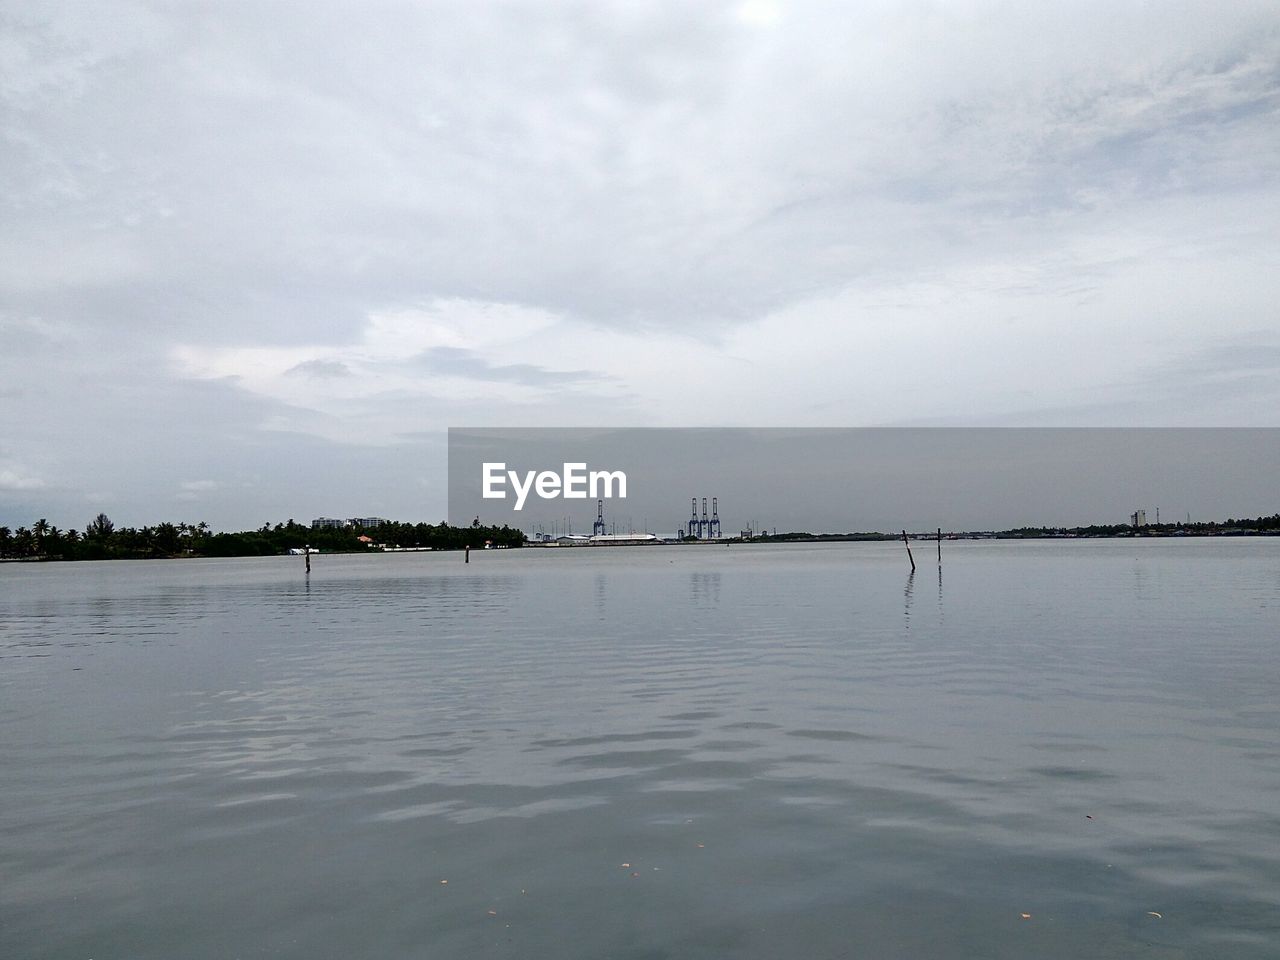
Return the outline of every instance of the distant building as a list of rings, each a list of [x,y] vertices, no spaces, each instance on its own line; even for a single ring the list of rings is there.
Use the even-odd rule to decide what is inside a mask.
[[[313,520],[311,524],[312,529],[343,529],[347,528],[360,529],[372,529],[389,522],[383,518],[376,517],[340,519],[321,517]]]
[[[630,545],[654,543],[660,542],[656,534],[649,533],[630,533],[626,534],[600,534],[591,536],[587,542],[591,545]]]
[[[557,537],[554,543],[559,546],[615,546],[659,543],[660,539],[655,534],[647,533],[630,533],[628,534],[601,534],[589,536],[578,534],[568,534]]]
[[[1145,527],[1147,524],[1145,509],[1139,509],[1132,514],[1131,517],[1132,526],[1136,528]]]

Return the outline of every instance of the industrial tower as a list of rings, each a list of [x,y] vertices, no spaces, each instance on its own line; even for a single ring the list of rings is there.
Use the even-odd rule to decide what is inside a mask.
[[[691,513],[687,530],[681,529],[681,538],[687,537],[700,540],[717,540],[721,538],[721,523],[718,513],[718,497],[710,497],[711,507],[708,516],[708,498],[702,497],[700,517],[697,497],[692,497],[691,502]]]
[[[605,522],[603,518],[603,500],[598,498],[598,512],[597,517],[593,524],[593,536],[600,536],[605,534]]]

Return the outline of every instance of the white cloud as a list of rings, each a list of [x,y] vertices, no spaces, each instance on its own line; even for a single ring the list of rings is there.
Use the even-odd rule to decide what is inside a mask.
[[[9,466],[0,466],[0,490],[7,491],[21,491],[42,489],[46,486],[45,481],[41,478],[30,473],[21,467]]]
[[[225,485],[215,480],[203,479],[183,481],[179,485],[179,490],[174,499],[185,502],[197,502],[201,500],[203,495],[218,490]]]
[[[747,0],[738,6],[736,13],[739,20],[750,25],[760,27],[774,26],[783,18],[783,11],[781,5],[773,0]]]
[[[577,370],[528,363],[520,359],[536,346],[543,347],[567,321],[546,311],[513,305],[452,299],[435,301],[419,307],[382,311],[370,315],[358,338],[349,343],[287,347],[210,347],[185,343],[172,349],[171,358],[177,375],[198,379],[227,380],[252,393],[286,404],[289,410],[275,412],[260,425],[265,429],[311,433],[338,442],[389,443],[405,435],[448,425],[443,408],[465,409],[468,405],[518,406],[534,404],[551,394],[573,392],[604,396],[618,392],[608,377],[584,368]],[[424,413],[423,402],[435,408]]]

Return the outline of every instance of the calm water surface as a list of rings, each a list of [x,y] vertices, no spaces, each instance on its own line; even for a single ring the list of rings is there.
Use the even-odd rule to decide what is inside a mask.
[[[0,566],[0,958],[621,958],[1277,958],[1280,941],[1280,539],[946,544],[943,573],[924,544],[911,577],[900,544],[499,551],[460,555],[319,556],[308,579],[300,558]]]

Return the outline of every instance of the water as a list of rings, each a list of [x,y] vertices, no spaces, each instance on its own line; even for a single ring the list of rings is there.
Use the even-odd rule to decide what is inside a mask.
[[[1260,540],[947,543],[941,576],[930,545],[915,548],[919,570],[909,578],[901,544],[498,551],[444,555],[320,556],[308,581],[300,558],[0,566],[0,958],[469,957],[574,958],[1263,958],[1280,954],[1280,539]]]

